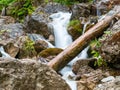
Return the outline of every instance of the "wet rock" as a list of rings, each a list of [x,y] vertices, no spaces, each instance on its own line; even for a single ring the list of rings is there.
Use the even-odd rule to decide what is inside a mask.
[[[75,19],[79,19],[79,17],[88,17],[90,14],[90,5],[82,3],[83,4],[77,4],[73,5],[72,10],[72,17],[70,18]]]
[[[40,12],[36,13],[34,13],[30,16],[27,16],[26,21],[25,19],[26,32],[30,33],[34,33],[42,35],[46,38],[49,38],[49,35],[52,33],[47,29],[49,29],[47,23],[48,25],[48,18],[46,14],[43,13],[45,12]]]
[[[40,51],[44,50],[48,48],[48,44],[44,41],[42,40],[38,40],[36,41],[35,42],[34,47],[37,53],[42,52]]]
[[[18,48],[19,46],[19,51],[16,57],[17,58],[21,59],[26,58],[36,58],[37,54],[37,52],[35,50],[34,45],[34,41],[33,41],[27,36],[22,36],[20,37],[19,37],[16,43],[15,43]]]
[[[108,82],[102,83],[96,86],[93,90],[119,90],[120,88],[120,76],[116,76],[114,80]]]
[[[62,49],[58,48],[50,48],[46,49],[40,52],[39,55],[41,57],[45,58],[49,61],[52,59],[61,52],[64,51]]]
[[[68,29],[68,32],[72,37],[73,40],[77,39],[82,33],[82,28],[83,26],[79,20],[73,20],[71,21],[70,21],[69,25],[67,31]]]
[[[103,59],[112,64],[108,64],[111,65],[113,67],[120,69],[119,67],[120,65],[120,36],[119,38],[120,34],[120,20],[114,24],[112,28],[109,28],[110,31],[106,31],[110,33],[106,34],[105,33],[102,40],[101,38],[101,44],[102,44],[99,51]]]
[[[11,42],[6,45],[4,47],[5,52],[6,52],[12,57],[16,57],[16,55],[17,55],[19,51],[19,47],[18,47],[13,43],[15,42]]]
[[[46,65],[34,60],[27,59],[25,60],[19,60],[13,59],[7,58],[9,59],[1,58],[0,59],[0,79],[1,77],[0,84],[0,89],[3,90],[17,90],[15,89],[24,90],[57,90],[55,89],[60,90],[70,90],[69,86],[66,83],[58,74]]]
[[[89,66],[89,63],[92,65],[90,62],[93,62],[97,59],[90,58],[92,59],[82,59],[75,62],[72,67],[72,71],[77,75],[82,75],[86,73],[86,74],[92,72],[90,71],[94,71],[94,69],[93,68]],[[94,66],[94,63],[93,64]]]
[[[54,45],[55,43],[55,37],[52,35],[50,35],[48,39],[48,41]]]

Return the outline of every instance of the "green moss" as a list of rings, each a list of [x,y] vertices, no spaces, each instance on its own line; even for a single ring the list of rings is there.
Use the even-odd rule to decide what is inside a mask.
[[[79,32],[80,33],[82,33],[82,26],[80,21],[78,20],[71,20],[68,26],[68,28],[71,27],[75,30]]]
[[[49,48],[47,49],[46,49],[40,52],[39,55],[40,56],[45,58],[49,56],[53,56],[57,55],[64,50],[60,49],[61,48]]]
[[[24,42],[23,49],[26,50],[30,51],[35,50],[34,47],[34,40],[33,42],[30,38],[26,37],[26,41]]]

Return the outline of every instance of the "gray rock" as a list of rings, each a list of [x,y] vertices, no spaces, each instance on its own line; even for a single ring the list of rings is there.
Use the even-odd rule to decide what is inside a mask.
[[[88,17],[90,14],[90,6],[87,4],[81,3],[83,4],[76,4],[72,6],[72,19],[79,19],[79,17]]]
[[[0,58],[0,90],[70,90],[69,86],[66,83],[58,74],[46,65],[34,60],[19,60],[7,58]]]
[[[104,78],[100,81],[105,82],[111,81],[115,79],[113,76],[109,76],[109,77]]]
[[[47,26],[48,22],[48,18],[47,14],[43,13],[44,12],[40,12],[38,13],[34,12],[31,16],[27,16],[25,21],[26,31],[26,32],[31,33],[35,33],[43,35],[45,38],[49,38],[49,35],[52,33],[47,29],[49,29],[48,24]]]
[[[23,27],[23,25],[19,23],[14,23],[16,24],[12,24],[0,25],[0,30],[1,34],[0,37],[2,40],[5,39],[9,38],[13,38],[13,39],[18,37],[24,34]]]
[[[92,90],[120,90],[120,76],[118,76],[112,81],[106,82],[98,85]]]

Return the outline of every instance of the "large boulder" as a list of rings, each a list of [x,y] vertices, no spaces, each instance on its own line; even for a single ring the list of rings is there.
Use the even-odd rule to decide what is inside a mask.
[[[9,59],[4,58],[0,58],[0,80],[1,78],[0,83],[0,90],[70,90],[69,86],[66,83],[58,74],[46,65],[34,60],[21,60],[13,59],[7,58]]]
[[[87,4],[83,3],[79,4],[76,4],[72,6],[72,19],[79,19],[79,17],[88,17],[90,14],[90,10],[91,6]]]
[[[99,51],[103,59],[112,64],[114,67],[119,68],[120,68],[120,36],[119,38],[120,34],[120,20],[116,22],[113,26],[113,27],[109,29],[111,31],[105,31],[108,33],[104,34],[102,41],[101,39],[101,46]]]
[[[0,25],[0,35],[1,33],[0,38],[2,40],[6,40],[12,38],[10,39],[14,39],[24,34],[23,28],[24,28],[22,24],[18,23],[16,23],[14,24]]]
[[[26,31],[26,32],[31,33],[35,33],[43,35],[45,38],[49,38],[50,33],[51,34],[48,29],[49,29],[47,23],[48,25],[48,18],[46,14],[42,12],[35,13],[35,11],[32,15],[28,16],[27,17],[25,21]]]

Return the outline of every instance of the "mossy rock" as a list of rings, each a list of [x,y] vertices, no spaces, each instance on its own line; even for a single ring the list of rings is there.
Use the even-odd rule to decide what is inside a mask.
[[[82,33],[82,28],[83,26],[79,20],[74,20],[70,21],[70,22],[68,26],[68,33],[72,36],[73,40],[77,39]]]
[[[40,56],[44,58],[50,57],[51,56],[55,56],[59,54],[59,53],[63,51],[63,49],[57,48],[50,48],[46,49],[42,51],[37,55]]]

